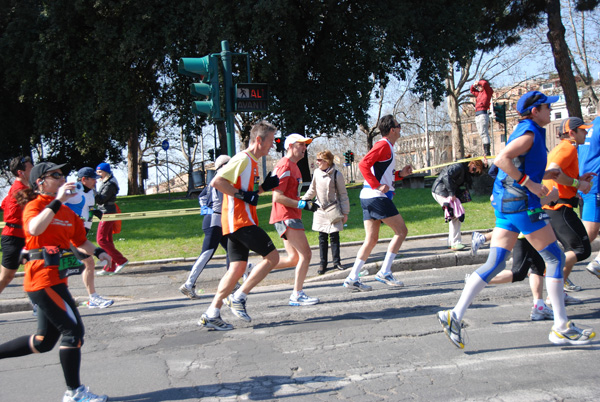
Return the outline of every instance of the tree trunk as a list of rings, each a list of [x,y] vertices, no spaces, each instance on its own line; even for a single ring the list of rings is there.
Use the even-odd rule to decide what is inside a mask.
[[[127,163],[128,171],[128,195],[139,195],[138,176],[138,159],[139,139],[136,127],[131,130],[130,135],[128,139],[128,165]]]
[[[451,124],[452,142],[452,146],[453,160],[456,160],[464,158],[464,148],[462,128],[460,116],[459,109],[458,101],[454,95],[450,93],[447,97],[448,112]]]
[[[565,98],[568,112],[570,117],[582,117],[581,107],[571,63],[568,46],[565,40],[565,28],[561,21],[560,0],[546,0],[547,8],[548,26],[549,30],[547,34],[548,39],[551,45],[554,61],[559,77],[560,82]]]
[[[227,136],[226,130],[226,126],[224,121],[216,122],[218,136],[219,138],[219,143],[221,151],[222,152],[218,155],[215,154],[215,161],[218,156],[223,155],[228,155]],[[217,148],[215,143],[215,150]]]

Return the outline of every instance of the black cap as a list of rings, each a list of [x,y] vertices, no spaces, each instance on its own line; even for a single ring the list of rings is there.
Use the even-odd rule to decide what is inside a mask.
[[[35,165],[31,170],[29,179],[30,187],[34,190],[37,186],[36,181],[46,173],[50,171],[60,169],[67,164],[62,164],[58,165],[54,163],[50,162],[42,162]]]

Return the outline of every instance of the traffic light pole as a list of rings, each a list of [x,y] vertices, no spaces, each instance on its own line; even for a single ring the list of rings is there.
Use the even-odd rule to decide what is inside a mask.
[[[227,149],[228,155],[231,157],[236,154],[235,141],[235,136],[233,104],[234,99],[232,79],[232,54],[229,49],[228,41],[224,40],[221,43],[222,50],[221,55],[224,71],[224,76],[226,108],[226,123]]]

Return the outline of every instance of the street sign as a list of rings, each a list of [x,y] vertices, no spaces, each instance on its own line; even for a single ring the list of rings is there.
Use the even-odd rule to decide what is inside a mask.
[[[167,151],[169,148],[169,144],[168,140],[164,140],[161,145],[163,150]]]
[[[265,83],[238,83],[235,90],[236,96],[236,112],[260,112],[268,110],[269,98],[269,86]]]

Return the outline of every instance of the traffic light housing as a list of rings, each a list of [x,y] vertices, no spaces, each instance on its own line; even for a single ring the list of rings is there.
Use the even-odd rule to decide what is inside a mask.
[[[283,153],[282,154],[285,152],[284,145],[284,139],[281,137],[276,137],[274,141],[276,147],[276,151],[279,152]]]
[[[346,164],[350,164],[351,162],[350,158],[352,157],[350,156],[351,152],[350,150],[349,150],[344,153],[345,161]]]
[[[198,101],[194,101],[192,105],[192,113],[199,115],[206,115],[216,120],[221,119],[219,86],[218,63],[216,57],[210,55],[199,58],[180,58],[178,65],[178,72],[193,78],[200,79],[202,83],[192,83],[190,86],[190,91],[193,96],[204,98],[207,100]]]
[[[501,124],[506,124],[506,103],[501,103],[503,104],[495,104],[493,107],[495,118],[496,121]]]
[[[350,152],[350,162],[353,163],[354,161],[354,153],[352,152]]]

